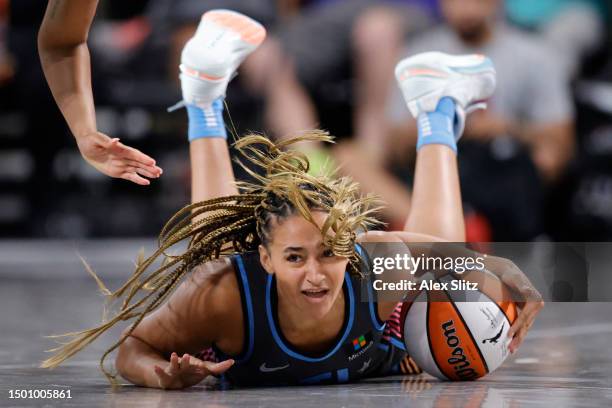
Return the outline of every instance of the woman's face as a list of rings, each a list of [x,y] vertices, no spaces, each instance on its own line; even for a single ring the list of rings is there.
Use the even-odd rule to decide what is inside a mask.
[[[500,2],[499,0],[445,0],[441,2],[441,10],[444,17],[450,26],[465,40],[472,42],[481,40],[481,37],[486,34],[488,25],[494,20],[498,13]]]
[[[271,240],[266,247],[260,245],[259,249],[261,262],[267,272],[275,274],[276,278],[278,294],[285,304],[290,303],[313,318],[322,318],[331,310],[342,288],[345,272],[348,262],[347,258],[334,255],[331,249],[324,246],[320,228],[323,224],[328,214],[321,211],[313,211],[312,215],[317,224],[319,229],[299,215],[294,215],[272,223]]]

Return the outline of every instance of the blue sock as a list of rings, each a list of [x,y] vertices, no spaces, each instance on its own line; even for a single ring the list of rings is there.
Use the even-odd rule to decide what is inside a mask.
[[[439,102],[435,111],[420,114],[417,121],[418,131],[417,151],[423,146],[431,144],[442,144],[450,147],[453,151],[457,152],[456,144],[453,127],[455,116],[455,103],[450,97],[444,97]]]
[[[223,109],[224,107],[223,98],[217,98],[209,108],[203,109],[194,105],[188,104],[186,106],[189,121],[188,130],[188,138],[190,142],[196,139],[203,138],[217,137],[227,139],[227,133],[225,127],[223,116]]]

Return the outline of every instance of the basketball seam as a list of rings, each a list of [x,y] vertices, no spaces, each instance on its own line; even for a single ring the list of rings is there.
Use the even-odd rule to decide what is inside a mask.
[[[485,369],[487,374],[489,373],[488,365],[481,350],[472,333],[469,327],[456,306],[454,302],[446,290],[447,289],[442,289],[445,293],[449,300],[458,317],[463,324],[466,330],[477,350]],[[436,281],[440,282],[437,278]]]
[[[436,354],[433,350],[433,347],[431,341],[431,337],[429,327],[430,304],[429,299],[429,291],[426,291],[427,297],[426,317],[425,326],[429,349],[429,352],[433,360],[439,371],[447,380],[451,380],[445,373],[442,369],[436,358]]]

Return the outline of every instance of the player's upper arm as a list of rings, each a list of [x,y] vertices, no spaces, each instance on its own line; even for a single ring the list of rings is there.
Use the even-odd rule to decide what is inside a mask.
[[[409,252],[408,248],[399,237],[392,232],[380,231],[369,231],[358,236],[357,240],[361,245],[365,245],[364,249],[367,253],[369,258],[376,264],[376,258],[392,258],[401,252]],[[391,292],[389,291],[377,293],[376,300],[378,317],[382,320],[387,320],[394,310],[398,303],[406,294],[402,291]],[[410,278],[410,276],[403,276],[405,271],[393,270],[386,270],[384,273],[375,275],[375,279],[384,282],[390,282],[405,278]]]
[[[357,241],[362,244],[370,257],[376,266],[376,258],[387,258],[394,259],[398,256],[403,257],[404,255],[413,256],[413,252],[421,254],[428,254],[431,249],[431,243],[440,242],[445,242],[441,238],[429,235],[404,231],[369,231],[359,235]],[[402,290],[386,290],[378,293],[377,307],[378,315],[382,320],[387,320],[394,311],[399,301],[412,294]],[[415,277],[408,269],[386,269],[381,273],[376,275],[375,279],[379,280],[385,283],[390,283],[399,282],[403,280],[413,280]]]
[[[97,8],[98,0],[50,0],[48,4],[38,36],[38,43],[41,50],[52,48],[70,47],[85,43],[87,41],[89,30]]]
[[[141,340],[157,351],[163,354],[168,354],[172,352],[189,353],[196,353],[216,342],[223,335],[219,331],[223,326],[222,321],[229,319],[226,315],[236,301],[240,304],[240,300],[232,265],[227,259],[216,260],[196,267],[163,305],[142,320],[131,335]]]

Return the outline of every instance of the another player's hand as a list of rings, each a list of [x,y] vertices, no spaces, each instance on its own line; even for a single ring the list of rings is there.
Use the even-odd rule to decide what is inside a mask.
[[[105,174],[112,177],[125,179],[140,185],[149,185],[150,181],[143,177],[152,178],[158,178],[162,173],[162,169],[155,164],[155,160],[141,152],[120,142],[118,138],[111,138],[104,134],[99,132],[95,132],[76,139],[80,151],[85,160],[95,168]]]
[[[187,354],[182,357],[178,357],[177,353],[172,353],[169,364],[165,368],[155,365],[154,369],[159,381],[160,388],[165,389],[183,389],[198,384],[209,375],[219,375],[225,372],[234,364],[234,360],[226,360],[219,363],[215,363],[201,360]]]
[[[503,282],[519,295],[523,301],[516,303],[520,311],[517,318],[512,325],[508,333],[508,337],[512,339],[508,348],[511,353],[516,352],[534,322],[537,315],[544,306],[544,302],[541,295],[521,270],[512,262],[507,260],[506,265],[508,266],[500,277]]]

